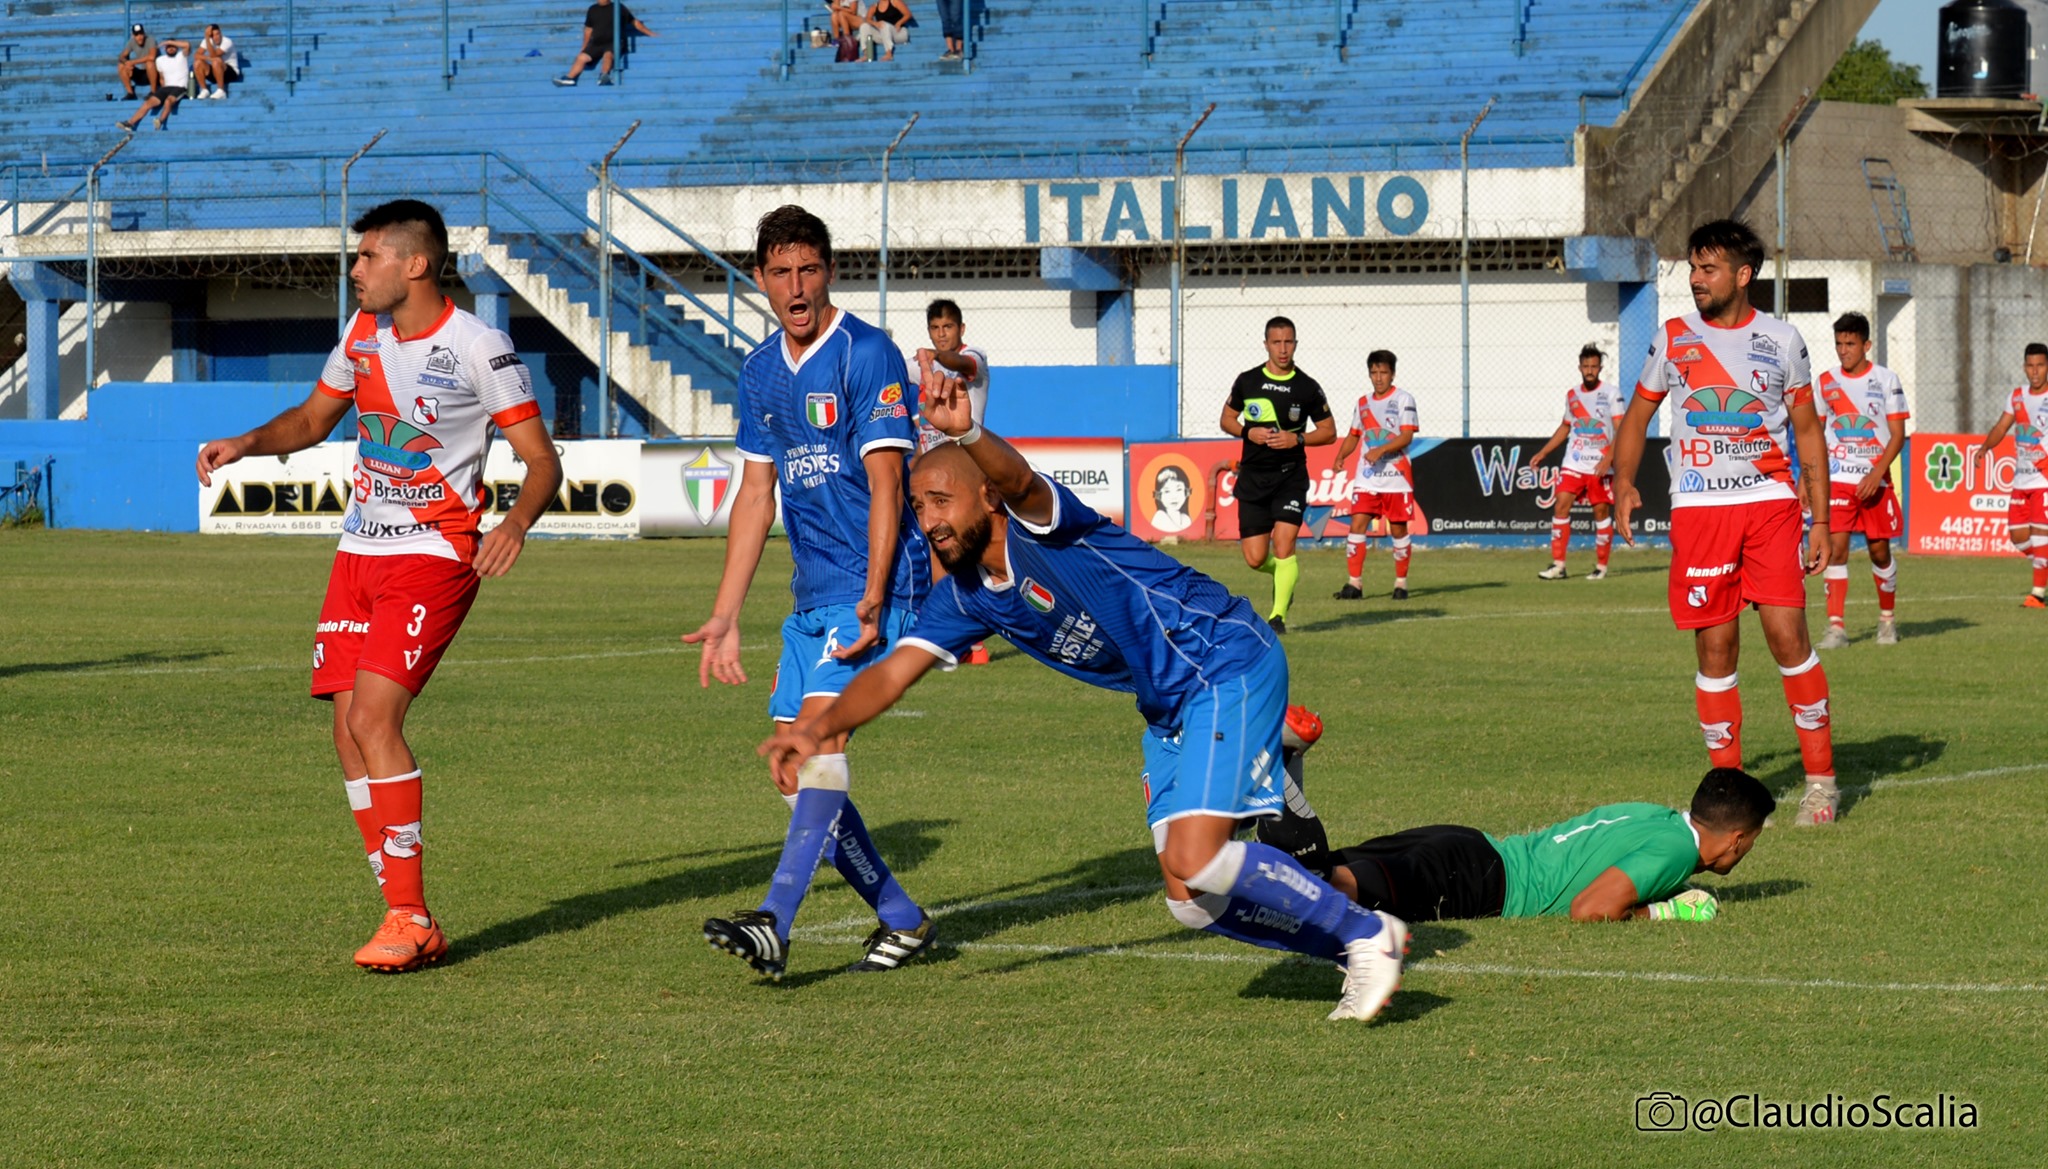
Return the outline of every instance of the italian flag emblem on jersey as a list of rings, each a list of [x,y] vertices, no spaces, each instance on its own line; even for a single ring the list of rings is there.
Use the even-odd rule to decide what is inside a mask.
[[[806,395],[806,415],[809,422],[814,428],[829,429],[835,425],[838,417],[838,404],[836,395],[828,393],[815,393]]]
[[[1023,583],[1022,590],[1023,599],[1033,610],[1042,614],[1051,612],[1055,604],[1055,599],[1052,592],[1028,577]]]

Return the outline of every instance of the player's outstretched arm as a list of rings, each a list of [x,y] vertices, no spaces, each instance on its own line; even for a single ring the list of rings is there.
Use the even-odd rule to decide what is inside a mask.
[[[2015,416],[2007,411],[2001,415],[1987,434],[1982,444],[1973,454],[1973,460],[1980,462],[1988,458],[1999,442],[2003,440],[2015,421]]]
[[[738,620],[775,518],[775,466],[770,462],[748,459],[743,466],[741,482],[730,513],[725,560],[712,614],[696,631],[682,635],[683,643],[700,645],[700,687],[708,688],[713,678],[734,686],[748,681],[740,662]]]
[[[1648,916],[1646,908],[1639,903],[1639,896],[1631,878],[1619,868],[1610,866],[1601,873],[1572,900],[1569,917],[1576,922],[1599,921],[1616,921]]]
[[[1051,488],[1010,444],[974,423],[968,397],[958,381],[927,370],[920,388],[926,421],[955,440],[971,456],[1014,515],[1030,523],[1044,526],[1053,520],[1055,500]]]
[[[1560,422],[1553,434],[1539,450],[1530,457],[1528,465],[1532,467],[1540,465],[1542,461],[1566,442],[1569,431],[1568,423]]]
[[[888,711],[939,660],[929,651],[905,644],[856,675],[841,694],[814,718],[783,725],[756,749],[758,754],[768,759],[775,779],[793,790],[798,769],[806,759],[819,753],[820,743],[849,733]]]
[[[1806,575],[1816,575],[1826,567],[1829,550],[1829,488],[1825,436],[1821,421],[1809,395],[1805,400],[1791,404],[1788,411],[1799,463],[1800,485],[1811,517],[1804,563]]]
[[[328,394],[316,388],[305,402],[290,408],[256,429],[237,437],[212,440],[203,446],[197,457],[196,470],[201,485],[210,486],[212,472],[246,457],[285,454],[307,449],[326,438],[347,412],[351,401]]]
[[[1633,397],[1616,430],[1613,458],[1613,475],[1614,517],[1617,530],[1627,545],[1634,547],[1631,520],[1634,510],[1641,505],[1641,497],[1633,482],[1646,446],[1648,425],[1657,405],[1639,393]]]
[[[483,536],[474,566],[480,577],[500,577],[510,570],[522,552],[525,535],[555,498],[562,481],[562,470],[554,445],[544,423],[537,416],[518,422],[503,432],[526,469],[517,501],[501,523]]]

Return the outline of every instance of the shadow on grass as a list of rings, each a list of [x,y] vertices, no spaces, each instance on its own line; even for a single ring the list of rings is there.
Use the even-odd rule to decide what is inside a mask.
[[[1979,623],[1965,618],[1947,617],[1931,620],[1899,623],[1896,628],[1901,639],[1916,639],[1929,638],[1974,627]]]
[[[1336,616],[1308,623],[1290,625],[1290,632],[1298,633],[1366,627],[1406,619],[1446,617],[1446,611],[1438,608],[1400,608],[1354,609]]]
[[[762,892],[768,888],[781,845],[773,842],[688,856],[738,855],[720,864],[671,873],[626,885],[561,899],[538,911],[492,925],[475,934],[452,940],[445,964],[453,964],[556,934],[578,931],[620,915],[655,909],[680,902]],[[941,842],[935,831],[955,823],[949,820],[911,820],[871,830],[878,850],[897,871],[909,871],[933,854]]]
[[[139,651],[114,658],[60,662],[32,662],[0,665],[0,678],[4,678],[43,673],[63,673],[84,672],[109,668],[180,664],[204,660],[225,655],[225,650],[206,650],[175,654],[169,654],[156,651]]]
[[[1794,879],[1769,879],[1756,881],[1714,886],[1711,891],[1719,902],[1745,902],[1766,900],[1799,892],[1807,887],[1807,882]]]
[[[1341,993],[1343,976],[1334,965],[1310,961],[1281,961],[1266,968],[1239,993],[1241,998],[1258,998],[1305,1002],[1333,1006]],[[1408,990],[1395,992],[1374,1022],[1399,1023],[1419,1018],[1454,1001],[1446,997],[1425,991]]]
[[[1924,768],[1938,761],[1945,752],[1948,742],[1923,735],[1895,734],[1864,741],[1834,744],[1834,763],[1841,780],[1841,796],[1836,815],[1843,818],[1869,794],[1865,786],[1870,780]],[[1804,767],[1797,751],[1772,752],[1752,759],[1748,767],[1777,797],[1795,799],[1804,787]],[[1795,810],[1786,806],[1780,813],[1789,814]]]

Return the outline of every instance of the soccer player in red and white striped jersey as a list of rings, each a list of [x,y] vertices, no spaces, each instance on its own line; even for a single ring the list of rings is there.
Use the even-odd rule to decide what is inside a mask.
[[[1566,450],[1556,490],[1551,542],[1551,565],[1537,575],[1544,580],[1565,579],[1571,528],[1570,509],[1583,496],[1594,510],[1596,567],[1586,579],[1601,580],[1606,576],[1612,545],[1612,460],[1615,429],[1626,408],[1619,392],[1601,378],[1604,354],[1594,344],[1586,344],[1579,354],[1580,383],[1567,391],[1566,412],[1556,431],[1529,461],[1532,469],[1561,445]]]
[[[1818,648],[1831,649],[1847,647],[1846,612],[1850,534],[1863,533],[1873,570],[1880,610],[1877,644],[1896,644],[1895,604],[1897,566],[1891,555],[1890,541],[1903,535],[1903,514],[1890,480],[1890,468],[1905,446],[1908,413],[1902,385],[1894,372],[1869,360],[1870,326],[1864,314],[1849,312],[1834,321],[1834,338],[1839,364],[1818,376],[1815,399],[1825,427],[1830,479],[1830,529],[1832,541],[1825,577],[1828,628]]]
[[[2048,608],[2048,443],[2043,440],[2048,431],[2048,345],[2036,342],[2026,346],[2023,363],[2028,384],[2015,388],[2008,397],[2007,406],[1973,457],[1981,464],[2010,430],[2014,438],[2016,463],[2007,516],[2008,535],[2016,550],[2030,558],[2033,586],[2021,603],[2028,608]]]

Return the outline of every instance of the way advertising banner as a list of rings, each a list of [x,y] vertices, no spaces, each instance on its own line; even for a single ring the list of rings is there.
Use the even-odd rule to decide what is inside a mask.
[[[1481,439],[1417,439],[1409,449],[1415,480],[1416,517],[1409,525],[1411,535],[1547,539],[1559,473],[1555,459],[1533,469],[1524,460],[1544,443],[1543,438],[1489,438]],[[1214,504],[1216,539],[1237,540],[1236,473],[1228,468],[1241,452],[1239,439],[1213,439],[1131,445],[1129,452],[1131,531],[1148,540],[1203,538],[1205,510]],[[1337,443],[1307,449],[1310,485],[1302,536],[1340,538],[1348,531],[1350,474],[1336,465]],[[1670,509],[1666,439],[1651,439],[1637,477],[1643,504],[1633,522],[1638,536],[1668,537]],[[1573,510],[1574,530],[1591,534],[1591,508],[1582,502]]]
[[[217,471],[211,487],[198,487],[200,532],[339,535],[352,498],[355,442],[326,443],[286,456],[248,458]],[[640,531],[640,442],[632,440],[585,440],[555,444],[564,470],[564,485],[532,531],[535,535],[632,536]],[[482,485],[486,508],[480,525],[485,532],[496,526],[516,502],[526,469],[507,442],[495,441],[487,452]]]
[[[1981,467],[1973,457],[1982,446],[1982,435],[1921,433],[1911,436],[1908,456],[1904,459],[1908,515],[1907,550],[1914,554],[2001,556],[2013,554],[2006,536],[2006,513],[2017,464],[2013,440],[2009,437],[1999,444]]]

